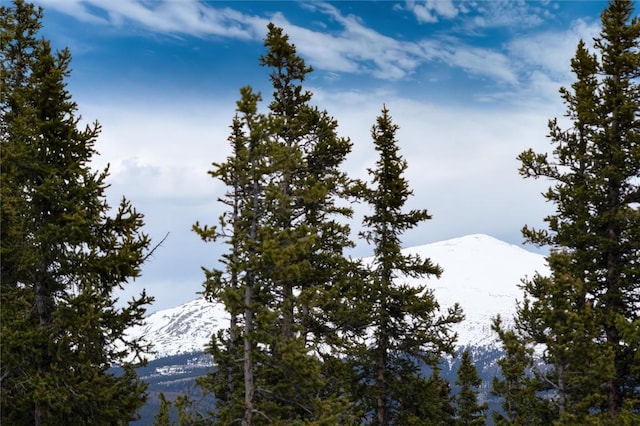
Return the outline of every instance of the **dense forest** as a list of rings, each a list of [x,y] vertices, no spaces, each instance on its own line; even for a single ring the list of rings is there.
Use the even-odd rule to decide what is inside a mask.
[[[500,425],[640,425],[640,31],[632,1],[611,1],[601,14],[602,29],[591,52],[581,40],[570,65],[576,81],[560,91],[571,126],[563,129],[555,118],[549,121],[550,153],[526,151],[519,156],[521,176],[552,182],[544,197],[556,208],[543,229],[522,228],[526,240],[548,248],[549,276],[537,275],[521,283],[525,294],[510,329],[497,316],[493,325],[504,350],[491,391],[502,403],[502,409],[493,412],[477,397],[481,382],[470,351],[457,351],[452,325],[465,320],[460,306],[442,310],[430,287],[405,285],[402,277],[425,278],[442,274],[437,260],[402,254],[402,234],[431,218],[427,210],[406,208],[413,191],[405,175],[409,164],[400,151],[391,111],[383,104],[378,117],[372,117],[371,140],[378,157],[366,180],[351,178],[341,167],[353,148],[350,139],[338,135],[338,120],[313,104],[313,94],[302,85],[312,71],[281,28],[269,23],[258,63],[267,70],[273,91],[266,100],[250,86],[241,87],[227,142],[231,155],[213,161],[209,175],[226,188],[219,196],[226,211],[210,225],[195,222],[192,229],[203,241],[227,247],[216,267],[205,266],[204,296],[225,307],[230,321],[205,347],[217,367],[196,380],[210,407],[195,406],[186,394],[173,399],[158,394],[162,404],[155,416],[156,425],[480,425],[492,421]],[[115,209],[106,203],[109,170],[92,170],[100,123],[81,128],[78,109],[66,87],[71,59],[70,50],[53,51],[49,41],[38,37],[44,11],[22,0],[0,7],[1,310],[0,420],[4,424],[60,425],[65,424],[118,425],[134,421],[149,395],[135,368],[145,365],[144,353],[152,342],[127,338],[126,329],[142,322],[152,299],[143,293],[123,307],[116,305],[116,292],[140,274],[142,265],[159,246],[144,233],[144,218],[125,197]],[[441,376],[438,366],[446,356],[459,356],[458,378],[451,383]],[[358,238],[372,246],[374,255],[368,262],[345,255]],[[369,206],[357,236],[348,225],[354,202]]]

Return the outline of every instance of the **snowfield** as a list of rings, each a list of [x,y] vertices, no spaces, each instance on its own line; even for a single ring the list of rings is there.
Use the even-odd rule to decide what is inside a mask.
[[[486,235],[477,234],[405,249],[404,253],[417,254],[440,265],[445,270],[439,280],[434,277],[420,280],[408,278],[403,282],[424,285],[432,289],[443,311],[457,303],[462,307],[466,319],[453,328],[458,334],[458,346],[495,346],[497,337],[491,330],[492,319],[499,313],[508,325],[515,311],[516,301],[522,299],[522,292],[518,286],[523,278],[532,276],[537,272],[544,275],[549,273],[544,256],[504,242]],[[181,354],[202,351],[217,330],[228,326],[228,316],[222,306],[208,302],[202,297],[174,308],[158,311],[148,316],[145,325],[133,327],[127,333],[133,337],[142,336],[154,345],[154,352],[147,357],[152,359]]]

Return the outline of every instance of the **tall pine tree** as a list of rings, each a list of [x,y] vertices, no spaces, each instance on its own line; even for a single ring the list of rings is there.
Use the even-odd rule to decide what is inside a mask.
[[[571,65],[577,80],[570,89],[561,88],[561,95],[567,107],[567,117],[574,123],[570,129],[561,129],[556,119],[549,122],[550,138],[555,147],[551,157],[528,150],[520,155],[523,177],[548,178],[556,183],[544,195],[556,208],[556,212],[546,218],[549,230],[524,229],[525,236],[533,243],[552,246],[548,260],[552,277],[535,277],[523,285],[527,297],[518,311],[516,326],[519,339],[526,345],[544,344],[543,362],[550,368],[535,373],[551,390],[559,423],[588,422],[619,424],[640,421],[640,377],[638,373],[638,321],[640,314],[640,137],[639,131],[640,20],[633,16],[633,2],[612,0],[602,14],[602,29],[595,41],[596,54],[590,53],[581,41]]]
[[[116,307],[116,291],[140,274],[140,267],[149,253],[150,239],[142,232],[143,218],[124,198],[112,216],[104,195],[108,170],[92,171],[90,165],[100,128],[97,122],[81,130],[76,106],[63,82],[69,75],[70,51],[52,52],[49,42],[36,38],[41,25],[41,10],[21,0],[0,9],[0,94],[1,251],[1,403],[1,423],[6,424],[58,425],[89,423],[99,425],[125,424],[136,418],[136,412],[144,403],[146,385],[137,378],[129,357],[139,358],[144,342],[126,340],[125,329],[142,321],[146,306],[151,300],[144,293],[123,308]],[[109,369],[115,364],[123,365],[123,375],[114,375]]]
[[[336,282],[343,279],[344,249],[352,244],[349,237],[349,227],[343,223],[351,214],[351,208],[339,207],[339,200],[344,199],[349,182],[340,167],[351,149],[351,141],[337,135],[337,122],[325,112],[311,105],[312,93],[303,88],[302,83],[312,70],[297,53],[295,47],[281,29],[270,23],[265,43],[268,52],[261,57],[261,65],[271,68],[270,79],[274,90],[269,108],[270,132],[272,136],[272,178],[265,189],[267,204],[267,221],[265,229],[275,245],[262,252],[274,296],[272,309],[277,317],[277,328],[271,348],[271,360],[277,367],[266,378],[280,401],[297,408],[284,410],[282,419],[299,417],[304,419],[317,417],[319,411],[331,413],[334,396],[325,394],[330,376],[322,372],[324,358],[331,359],[333,354],[321,351],[333,334],[324,309],[327,293]],[[342,402],[335,400],[337,406],[343,406]]]
[[[241,98],[237,103],[237,113],[231,126],[230,142],[232,147],[232,153],[225,163],[214,163],[211,176],[222,181],[229,189],[225,197],[220,200],[229,208],[220,218],[220,226],[212,228],[195,223],[194,230],[206,241],[213,241],[224,237],[231,250],[221,258],[224,269],[205,270],[206,278],[204,295],[210,300],[223,303],[230,315],[229,328],[213,336],[209,351],[213,355],[217,368],[212,375],[200,380],[201,387],[214,393],[217,399],[215,417],[220,424],[227,424],[242,418],[243,424],[251,424],[254,415],[255,375],[257,348],[256,342],[265,340],[256,335],[257,313],[265,302],[256,300],[261,292],[258,279],[259,257],[259,232],[264,213],[264,184],[268,175],[265,163],[268,158],[265,130],[265,118],[257,112],[260,95],[253,92],[249,86],[241,89]]]
[[[334,377],[323,369],[340,369],[335,353],[322,350],[334,342],[336,333],[327,319],[327,295],[336,281],[343,280],[344,248],[350,246],[349,229],[340,219],[350,215],[352,210],[338,206],[338,200],[345,197],[349,181],[339,167],[352,147],[349,140],[337,136],[337,123],[326,113],[310,105],[311,93],[303,89],[301,84],[307,74],[311,72],[281,29],[270,23],[265,41],[267,52],[261,59],[261,64],[271,68],[270,77],[274,90],[267,114],[257,114],[260,97],[248,88],[242,89],[230,139],[233,150],[226,162],[214,165],[211,175],[223,181],[229,189],[223,201],[228,207],[218,230],[196,224],[195,229],[206,241],[224,237],[231,250],[222,260],[223,269],[207,271],[206,295],[224,303],[231,316],[229,331],[214,340],[211,347],[220,369],[205,381],[220,397],[216,415],[222,425],[242,419],[242,424],[282,423],[322,421],[342,423],[349,408],[339,386],[333,386]],[[243,372],[239,372],[234,365],[239,357],[244,362]]]
[[[420,373],[425,364],[435,368],[443,353],[452,353],[455,337],[449,328],[462,319],[461,309],[455,306],[442,315],[432,291],[423,286],[412,286],[399,282],[405,277],[419,278],[440,275],[441,269],[429,259],[423,259],[416,255],[404,255],[401,250],[401,234],[430,218],[426,210],[403,211],[406,201],[412,194],[407,181],[403,176],[408,164],[400,154],[395,136],[398,126],[393,123],[386,106],[372,129],[372,138],[379,157],[375,168],[369,170],[372,180],[372,186],[362,185],[361,196],[372,208],[372,214],[364,217],[365,231],[361,234],[374,248],[374,255],[370,265],[366,266],[367,271],[359,293],[354,293],[353,314],[360,322],[352,333],[353,345],[350,357],[357,375],[356,402],[365,408],[367,423],[379,425],[404,424],[424,424],[427,413],[444,413],[443,406],[450,406],[449,397],[441,394],[443,382],[436,376],[431,381]],[[417,394],[426,398],[418,406],[414,404]]]

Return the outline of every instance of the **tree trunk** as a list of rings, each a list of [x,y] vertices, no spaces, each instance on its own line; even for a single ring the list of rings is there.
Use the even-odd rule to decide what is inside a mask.
[[[251,243],[249,253],[250,264],[245,278],[244,311],[244,334],[243,339],[244,345],[243,349],[244,371],[245,413],[242,422],[242,426],[251,426],[254,410],[254,397],[255,391],[254,374],[253,353],[253,344],[251,335],[253,331],[253,322],[254,314],[253,307],[254,287],[256,280],[255,264],[254,263],[256,255],[256,244],[258,232],[258,221],[260,205],[260,183],[259,178],[254,175],[252,184],[251,203],[252,201],[251,211],[252,215],[248,238]],[[250,164],[255,162],[253,148],[250,151]]]
[[[378,425],[382,426],[386,426],[388,421],[387,404],[386,374],[387,372],[387,340],[388,338],[385,324],[382,324],[380,332],[380,339],[378,343],[378,347],[380,352],[378,362],[376,383],[377,381],[377,391],[376,406]]]
[[[242,426],[250,426],[252,423],[252,418],[254,409],[253,405],[253,401],[255,389],[253,371],[252,344],[250,336],[252,331],[253,313],[252,301],[253,297],[253,284],[250,279],[247,283],[245,290],[245,310],[244,314],[245,318],[244,333],[244,346],[243,350],[244,354],[244,377],[245,399],[245,410],[242,422]]]
[[[45,329],[51,325],[52,318],[51,305],[52,307],[51,295],[45,283],[43,282],[42,277],[38,277],[32,274],[32,278],[35,278],[34,291],[35,295],[34,306],[34,313],[38,320],[40,328]],[[34,425],[39,426],[43,424],[46,416],[46,408],[40,403],[36,401],[34,404]],[[49,367],[45,361],[39,364],[37,368],[41,374],[45,374]]]

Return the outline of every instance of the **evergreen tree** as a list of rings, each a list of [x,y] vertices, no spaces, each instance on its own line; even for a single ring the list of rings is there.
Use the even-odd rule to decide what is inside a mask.
[[[195,223],[194,230],[206,241],[214,241],[224,237],[231,250],[222,259],[225,270],[205,270],[206,278],[204,295],[210,300],[223,303],[230,315],[229,329],[213,336],[208,350],[213,356],[217,367],[212,376],[200,380],[201,387],[214,393],[217,399],[215,416],[222,425],[241,419],[247,424],[251,424],[254,412],[256,338],[255,332],[256,312],[260,307],[256,302],[258,282],[257,278],[259,245],[258,234],[264,211],[263,205],[264,201],[263,186],[267,175],[264,163],[268,157],[265,146],[266,138],[263,133],[264,119],[257,111],[260,95],[253,92],[250,87],[241,88],[241,98],[237,103],[237,114],[231,126],[232,132],[229,138],[232,146],[232,154],[225,163],[215,163],[211,175],[226,184],[229,190],[222,202],[230,208],[220,218],[220,228],[211,228]],[[243,359],[241,366],[236,359]]]
[[[216,415],[222,425],[241,419],[244,424],[312,422],[343,423],[350,409],[334,376],[328,372],[343,371],[334,352],[320,350],[336,342],[336,332],[328,321],[327,296],[336,282],[344,279],[343,265],[347,265],[342,253],[350,244],[348,227],[339,218],[351,215],[351,209],[336,206],[337,199],[345,197],[348,181],[339,168],[351,146],[349,140],[337,136],[337,124],[327,113],[309,105],[312,94],[302,89],[301,83],[310,71],[280,28],[270,24],[265,42],[267,53],[261,59],[261,64],[273,68],[270,77],[275,91],[267,113],[257,114],[260,96],[247,87],[241,90],[242,95],[232,127],[232,154],[225,163],[215,164],[210,174],[227,185],[229,190],[223,201],[228,207],[217,229],[196,224],[194,228],[206,241],[224,237],[231,250],[222,260],[223,269],[208,271],[205,293],[209,298],[223,302],[231,315],[230,328],[214,340],[210,348],[219,367],[215,375],[200,382],[215,391],[218,400]],[[243,371],[237,369],[239,358],[243,360]]]
[[[449,382],[441,377],[439,368],[434,368],[430,377],[426,379],[420,375],[408,376],[403,384],[403,393],[409,395],[413,395],[413,399],[406,399],[403,404],[403,409],[397,412],[393,424],[400,425],[441,426],[451,426],[455,424],[455,410],[452,404],[451,388]]]
[[[502,412],[493,412],[494,423],[499,426],[528,424],[538,426],[550,425],[556,416],[551,406],[552,402],[540,396],[547,388],[540,379],[532,374],[533,362],[533,349],[522,341],[514,330],[504,330],[501,319],[499,315],[494,321],[492,328],[498,335],[503,347],[504,357],[497,362],[501,370],[501,377],[494,377],[492,385],[492,394],[502,398]]]
[[[590,54],[581,41],[571,65],[577,79],[570,90],[561,88],[561,95],[567,107],[567,116],[574,124],[569,130],[562,130],[555,119],[549,122],[550,137],[555,146],[552,160],[545,154],[537,154],[530,150],[520,154],[522,176],[535,178],[544,177],[557,182],[544,196],[556,205],[556,213],[547,217],[548,230],[523,229],[530,242],[551,245],[552,251],[548,259],[552,272],[551,281],[539,276],[523,286],[531,299],[519,313],[522,335],[530,342],[544,344],[547,349],[543,360],[553,368],[550,382],[556,396],[559,414],[564,420],[594,415],[602,421],[614,421],[627,407],[640,416],[639,395],[640,379],[637,373],[637,346],[622,336],[638,324],[640,297],[640,274],[638,250],[640,243],[640,191],[638,178],[640,174],[640,137],[638,132],[640,56],[639,50],[640,20],[633,16],[633,2],[612,0],[602,14],[602,29],[595,41],[596,54]]]
[[[571,255],[566,252],[555,252],[547,258],[552,272],[550,277],[536,276],[530,281],[525,281],[524,286],[526,296],[524,302],[518,309],[518,332],[531,344],[543,344],[546,348],[541,357],[544,367],[537,367],[534,371],[541,382],[546,385],[547,395],[541,396],[547,398],[550,391],[554,396],[554,406],[550,407],[560,420],[569,424],[588,423],[591,407],[603,402],[603,395],[607,393],[601,378],[613,376],[612,352],[603,349],[599,341],[599,334],[591,301],[585,297],[584,283],[571,274]],[[588,362],[585,362],[585,354],[589,354]],[[599,371],[595,376],[593,370]]]
[[[337,387],[329,386],[332,377],[322,372],[323,360],[331,361],[333,353],[321,350],[329,344],[334,335],[324,306],[331,288],[344,278],[344,249],[352,245],[349,236],[349,227],[343,223],[351,214],[351,209],[338,206],[338,200],[345,199],[349,181],[339,168],[351,149],[351,141],[337,136],[337,122],[324,111],[310,105],[312,93],[304,89],[302,84],[308,73],[312,71],[298,55],[294,46],[280,28],[270,24],[265,42],[268,51],[261,59],[261,65],[271,68],[270,79],[274,89],[269,107],[272,162],[271,180],[265,188],[267,211],[265,230],[275,245],[261,252],[275,297],[272,309],[276,316],[277,331],[273,335],[270,361],[276,365],[265,378],[281,402],[286,408],[279,417],[283,419],[313,419],[321,412],[334,415],[332,405],[344,407],[340,397],[324,394],[329,387],[337,391]]]
[[[542,344],[546,348],[542,360],[550,369],[534,372],[551,390],[559,423],[590,422],[620,424],[630,418],[640,422],[640,377],[638,373],[638,343],[636,330],[640,313],[640,208],[640,136],[639,132],[640,20],[633,16],[633,2],[612,0],[602,14],[602,30],[595,42],[596,54],[590,53],[581,41],[571,64],[576,80],[570,90],[563,88],[560,92],[567,107],[567,117],[574,123],[570,129],[562,130],[555,119],[549,122],[551,140],[555,147],[551,157],[528,150],[520,155],[522,176],[550,179],[556,183],[543,195],[556,206],[556,212],[545,218],[549,230],[524,229],[524,234],[531,243],[552,246],[548,260],[552,277],[537,276],[523,284],[527,297],[518,311],[516,334],[525,345]]]
[[[129,359],[139,359],[146,346],[141,340],[128,340],[124,333],[127,328],[141,322],[150,299],[144,294],[118,309],[115,292],[140,274],[140,267],[149,254],[150,239],[141,231],[143,217],[124,198],[112,216],[104,195],[108,170],[93,172],[89,165],[95,151],[94,145],[100,130],[98,122],[80,130],[76,104],[72,101],[64,81],[69,75],[70,51],[52,52],[49,42],[35,38],[41,26],[42,11],[30,4],[17,0],[14,5],[0,7],[0,83],[1,263],[1,398],[1,423],[6,424],[25,424],[44,425],[79,424],[111,425],[128,423],[144,403],[146,385],[138,379]],[[122,374],[115,375],[109,370],[115,363],[122,366]]]
[[[172,403],[168,400],[161,391],[158,395],[160,402],[160,406],[159,410],[154,417],[154,426],[171,426],[171,411]]]
[[[481,404],[478,401],[478,390],[482,383],[475,366],[471,354],[467,348],[461,355],[461,364],[458,370],[456,384],[459,388],[458,394],[456,398],[456,403],[457,407],[456,414],[456,424],[461,426],[484,425],[486,420],[484,414],[488,407],[486,402]]]
[[[379,156],[375,169],[369,169],[374,187],[362,186],[361,197],[372,206],[372,214],[364,217],[365,230],[362,234],[366,240],[374,245],[374,257],[367,269],[366,277],[358,292],[353,293],[353,314],[359,322],[352,337],[354,345],[350,354],[358,375],[356,399],[364,407],[369,423],[379,425],[400,424],[410,418],[421,419],[424,413],[415,409],[415,396],[429,394],[430,382],[420,374],[425,364],[435,368],[443,353],[452,353],[455,336],[449,328],[463,317],[457,305],[441,316],[439,306],[432,292],[424,286],[413,287],[397,281],[405,277],[439,276],[442,270],[428,259],[402,253],[400,236],[407,230],[430,218],[426,210],[413,210],[407,213],[401,211],[412,192],[403,174],[407,167],[406,161],[401,157],[395,136],[397,129],[385,106],[372,129],[372,137]],[[423,401],[425,405],[440,406],[441,392],[430,392],[438,395],[435,401]],[[431,389],[438,385],[431,382]]]

